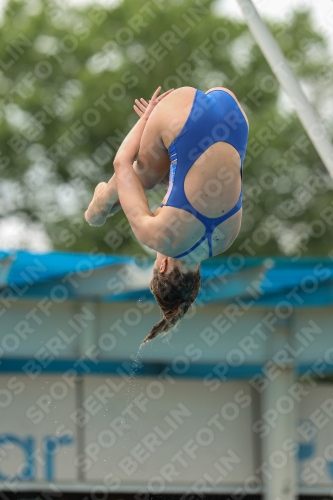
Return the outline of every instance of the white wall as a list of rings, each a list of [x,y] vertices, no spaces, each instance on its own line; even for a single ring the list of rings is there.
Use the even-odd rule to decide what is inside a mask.
[[[56,484],[104,485],[108,490],[131,491],[193,491],[203,488],[221,492],[235,491],[236,487],[253,494],[253,485],[260,485],[260,436],[274,428],[274,417],[266,415],[260,417],[259,399],[251,385],[244,381],[225,382],[217,388],[207,387],[202,380],[171,378],[89,376],[75,380],[70,376],[37,376],[33,381],[25,376],[1,376],[0,380],[0,405],[1,409],[0,430],[0,470],[3,488],[15,484],[25,488],[51,481]],[[300,486],[311,487],[314,493],[322,493],[321,487],[333,488],[333,384],[313,386],[307,384],[299,406],[299,420],[297,424],[297,441],[302,447],[300,460],[297,459]],[[298,451],[281,443],[281,455]],[[285,401],[279,410],[289,411]]]

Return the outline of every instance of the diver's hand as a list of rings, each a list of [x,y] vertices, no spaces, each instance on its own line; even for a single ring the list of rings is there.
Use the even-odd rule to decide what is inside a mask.
[[[154,93],[150,101],[148,102],[142,98],[139,99],[141,100],[135,99],[135,105],[133,106],[135,111],[138,115],[141,118],[144,114],[146,118],[148,118],[153,110],[160,101],[174,90],[175,89],[171,89],[162,94],[158,97],[158,93],[159,93],[161,89],[160,85],[157,90]]]
[[[118,199],[115,195],[110,197],[108,190],[109,185],[105,182],[100,182],[96,187],[94,193],[93,198],[88,207],[84,215],[86,220],[90,225],[95,227],[102,226],[105,222],[107,217],[111,216],[118,212],[122,208]]]

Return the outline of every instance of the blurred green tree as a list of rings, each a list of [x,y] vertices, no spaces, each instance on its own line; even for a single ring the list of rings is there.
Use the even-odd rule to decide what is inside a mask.
[[[80,9],[50,0],[9,0],[1,33],[0,53],[1,141],[0,166],[2,177],[2,218],[17,216],[27,221],[41,223],[56,249],[134,254],[146,251],[134,238],[122,211],[110,218],[102,228],[91,228],[84,220],[83,214],[99,181],[107,181],[113,172],[112,160],[123,137],[137,119],[132,107],[135,97],[148,97],[159,84],[165,89],[189,85],[205,90],[215,86],[227,86],[237,95],[249,117],[250,133],[244,172],[244,198],[242,230],[227,253],[239,251],[245,255],[289,255],[293,256],[326,254],[332,251],[333,222],[331,198],[332,183],[322,164],[244,23],[219,17],[211,0],[127,0],[115,2],[112,7],[88,6]],[[332,98],[331,75],[326,40],[314,29],[309,11],[298,11],[285,23],[270,24],[270,28],[313,102],[323,107],[327,99]],[[149,194],[151,204],[156,206],[164,192]]]

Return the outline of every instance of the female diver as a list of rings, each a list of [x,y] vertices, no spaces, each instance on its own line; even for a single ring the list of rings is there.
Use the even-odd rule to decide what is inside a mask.
[[[103,182],[97,185],[93,198],[84,216],[90,225],[97,226],[104,224],[106,218],[122,208],[126,214],[134,234],[139,241],[157,252],[150,288],[163,312],[163,318],[152,329],[143,342],[148,342],[161,332],[167,332],[183,317],[197,296],[200,288],[200,262],[225,251],[234,241],[240,231],[242,211],[242,171],[248,135],[248,120],[234,94],[226,88],[216,87],[204,92],[191,87],[172,89],[159,96],[160,86],[147,103],[144,99],[135,100],[134,109],[140,118],[121,144],[114,160],[115,173],[108,183]],[[144,191],[161,184],[169,186],[161,205],[152,214]]]

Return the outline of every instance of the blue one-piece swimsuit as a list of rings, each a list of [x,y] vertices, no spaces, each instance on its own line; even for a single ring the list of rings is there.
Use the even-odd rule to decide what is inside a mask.
[[[229,93],[222,90],[214,90],[206,94],[196,88],[196,90],[190,113],[182,130],[167,150],[171,161],[169,181],[169,188],[160,206],[171,206],[188,211],[204,224],[206,230],[201,239],[187,251],[174,257],[179,258],[189,254],[207,238],[209,247],[209,257],[213,256],[212,241],[212,235],[215,228],[238,211],[242,205],[242,188],[236,205],[228,212],[222,216],[213,218],[204,216],[193,207],[185,195],[184,186],[185,178],[193,163],[213,144],[217,142],[226,142],[232,145],[239,153],[241,160],[241,169],[240,173],[242,178],[243,166],[248,136],[248,126],[244,116],[235,100]]]

